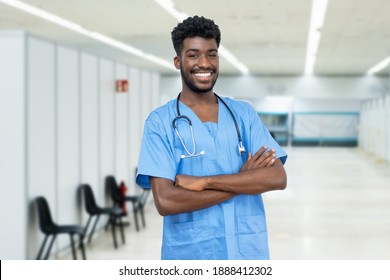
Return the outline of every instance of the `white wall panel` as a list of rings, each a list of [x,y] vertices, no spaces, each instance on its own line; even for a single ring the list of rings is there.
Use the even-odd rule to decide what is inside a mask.
[[[143,133],[143,129],[145,121],[149,115],[152,110],[152,92],[153,88],[152,84],[153,80],[152,78],[152,74],[146,71],[141,71],[140,80],[141,78],[140,84],[141,82],[140,101],[140,113],[139,111],[141,125],[140,129],[140,135],[144,134]]]
[[[373,111],[373,100],[371,100],[367,102],[367,114],[366,118],[367,120],[366,124],[367,136],[367,151],[372,152],[373,146],[374,148],[374,143],[373,139],[374,135],[374,129],[372,125]]]
[[[58,222],[62,224],[73,224],[80,222],[80,208],[78,198],[78,183],[80,180],[80,163],[79,106],[79,56],[77,50],[57,47],[57,122],[56,126],[57,130],[57,188]],[[69,243],[69,236],[62,235],[58,237],[58,243],[60,248],[67,246]]]
[[[363,150],[367,148],[367,141],[366,137],[367,133],[367,107],[365,102],[362,102],[361,105],[360,113],[359,130],[359,148],[363,149]]]
[[[123,180],[128,184],[128,188],[132,186],[128,180],[130,170],[129,169],[129,156],[128,131],[128,101],[129,93],[127,92],[120,93],[116,92],[114,96],[115,100],[115,165],[115,175],[118,181]],[[128,76],[128,70],[126,65],[120,64],[115,64],[115,80],[127,80]]]
[[[0,246],[0,259],[26,259],[27,211],[27,204],[25,180],[26,180],[25,159],[25,142],[26,138],[25,131],[25,58],[25,42],[23,33],[10,33],[0,32],[0,136],[0,184],[1,188],[0,203],[1,207],[0,216],[1,231]],[[10,216],[10,208],[12,213]]]
[[[377,99],[377,108],[376,112],[377,118],[376,116],[377,122],[377,135],[375,153],[379,158],[384,159],[386,158],[386,147],[385,147],[387,143],[385,142],[386,136],[386,120],[385,101],[384,97],[382,97]]]
[[[82,53],[80,57],[81,63],[80,68],[80,83],[81,117],[80,121],[81,125],[81,183],[86,183],[90,184],[98,201],[102,201],[102,197],[99,198],[100,189],[99,164],[99,158],[98,154],[99,150],[98,117],[98,72],[98,57],[91,55]]]
[[[114,144],[115,146],[114,137],[115,130],[114,117],[114,96],[115,92],[114,64],[113,62],[105,59],[100,59],[99,62],[99,135],[100,144],[99,142],[99,151],[100,159],[99,157],[100,166],[99,170],[100,176],[100,182],[101,186],[99,190],[101,195],[105,193],[104,186],[104,178],[108,175],[115,175],[114,164]]]
[[[252,99],[246,100],[251,103],[255,109],[259,112],[283,113],[292,112],[292,108],[294,100],[292,97],[286,97],[283,96],[279,97],[267,97]]]
[[[386,122],[385,120],[386,126],[386,141],[385,139],[386,147],[386,159],[389,163],[390,161],[390,95],[387,95],[385,99],[386,117]]]
[[[141,133],[143,125],[140,115],[141,93],[141,87],[140,70],[133,68],[129,68],[129,96],[128,100],[129,116],[128,138],[130,158],[129,173],[129,182],[135,182],[135,178],[134,173],[136,168],[138,164],[139,150],[141,139]],[[130,188],[129,193],[134,194],[135,190]]]
[[[358,115],[354,114],[339,114],[296,114],[294,117],[294,125],[292,133],[294,137],[299,138],[330,139],[337,139],[341,140],[346,139],[356,139],[357,135],[357,129]]]
[[[358,99],[353,100],[349,99],[334,99],[330,98],[326,99],[304,98],[294,99],[293,104],[293,112],[317,112],[315,111],[323,112],[360,112],[360,100]]]
[[[390,138],[390,96],[381,96],[383,97],[367,100],[362,102],[361,121],[361,133],[360,138],[362,139],[362,143],[360,143],[360,147],[364,150],[369,152],[381,159],[386,160],[390,162],[390,146],[389,142]]]
[[[141,74],[141,88],[140,103],[141,101],[140,107],[141,109],[140,114],[142,123],[144,123],[147,117],[151,111],[151,103],[152,105],[151,98],[151,93],[152,87],[151,83],[152,83],[151,75],[150,73],[146,71],[142,71]]]
[[[160,106],[160,75],[156,73],[152,73],[151,84],[152,88],[151,89],[151,98],[150,96],[151,104],[151,111],[159,106]]]
[[[372,152],[374,155],[378,155],[380,138],[380,126],[383,124],[380,122],[379,113],[380,108],[379,99],[375,99],[374,98],[373,103],[374,108],[372,117],[373,133],[373,143]]]
[[[55,84],[56,79],[55,74],[55,48],[54,44],[41,40],[30,37],[28,37],[27,60],[27,135],[28,144],[27,146],[28,152],[27,156],[28,176],[27,174],[28,194],[29,198],[33,199],[37,196],[44,195],[47,199],[54,219],[57,219],[56,194],[56,161],[55,126],[56,122],[55,105]],[[35,213],[31,211],[29,215],[30,224],[28,237],[29,239],[29,258],[35,258],[38,250],[39,243],[43,238],[43,234],[39,231],[36,219],[32,216]]]
[[[180,73],[178,71],[177,75],[167,76],[162,77],[161,80],[160,85],[161,83],[160,92],[160,104],[164,104],[170,100],[177,97],[182,88],[181,79]],[[216,92],[222,96],[226,96],[227,93],[222,91],[218,91]],[[217,81],[217,85],[219,83],[218,79]]]

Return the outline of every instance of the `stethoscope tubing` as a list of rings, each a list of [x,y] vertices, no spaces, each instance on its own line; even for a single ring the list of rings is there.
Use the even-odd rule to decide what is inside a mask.
[[[177,116],[172,120],[172,125],[175,131],[185,150],[188,154],[188,156],[182,156],[182,158],[184,157],[188,157],[197,156],[204,153],[203,150],[200,154],[195,154],[196,147],[195,146],[195,142],[191,119],[187,116],[185,115],[181,115],[179,107],[180,94],[177,96],[176,105]],[[181,119],[186,119],[189,124],[190,128],[190,132],[192,136],[192,139],[194,150],[191,154],[185,145],[183,140],[179,133],[176,124],[176,122]],[[235,126],[239,144],[239,153],[245,152],[245,149],[242,143],[242,139],[240,131],[238,125],[237,121],[232,111],[229,107],[224,100],[215,93],[214,94],[222,103],[227,109],[229,112],[233,120]]]
[[[172,124],[173,128],[176,130],[177,130],[176,121],[178,121],[178,120],[183,118],[187,120],[191,128],[192,126],[192,122],[189,117],[188,117],[184,115],[179,115],[173,119]]]

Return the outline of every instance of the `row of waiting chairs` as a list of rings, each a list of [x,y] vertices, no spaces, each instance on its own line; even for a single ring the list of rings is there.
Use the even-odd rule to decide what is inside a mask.
[[[141,215],[143,227],[146,226],[144,214],[144,207],[148,197],[150,190],[143,190],[140,195],[127,196],[123,197],[120,192],[120,190],[114,176],[107,176],[105,180],[105,187],[109,190],[112,199],[114,203],[114,207],[100,207],[97,203],[92,189],[90,185],[84,184],[80,186],[84,197],[85,205],[89,217],[85,227],[78,225],[58,225],[53,221],[47,200],[42,196],[36,198],[36,202],[38,207],[39,223],[41,231],[46,235],[37,255],[37,259],[48,259],[53,244],[58,234],[69,234],[70,237],[73,259],[77,259],[76,248],[74,237],[75,235],[79,236],[80,249],[82,254],[82,258],[86,259],[84,244],[84,239],[95,216],[95,221],[89,233],[88,243],[90,242],[95,231],[99,219],[101,215],[108,215],[108,220],[107,227],[111,225],[114,247],[117,249],[116,226],[119,225],[121,232],[122,243],[125,243],[125,239],[123,223],[121,218],[128,214],[123,211],[122,204],[128,202],[132,202],[135,225],[137,231],[139,231],[138,214]],[[51,238],[49,246],[43,256],[47,241]]]

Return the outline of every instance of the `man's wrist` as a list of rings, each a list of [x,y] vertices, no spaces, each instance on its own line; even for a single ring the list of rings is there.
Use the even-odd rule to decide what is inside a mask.
[[[212,176],[207,176],[203,177],[203,190],[211,190],[212,188]]]

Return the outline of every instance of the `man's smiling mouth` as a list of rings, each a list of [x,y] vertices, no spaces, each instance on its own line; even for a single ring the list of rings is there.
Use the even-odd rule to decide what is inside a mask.
[[[198,77],[207,77],[211,76],[211,72],[195,72],[194,75]]]

